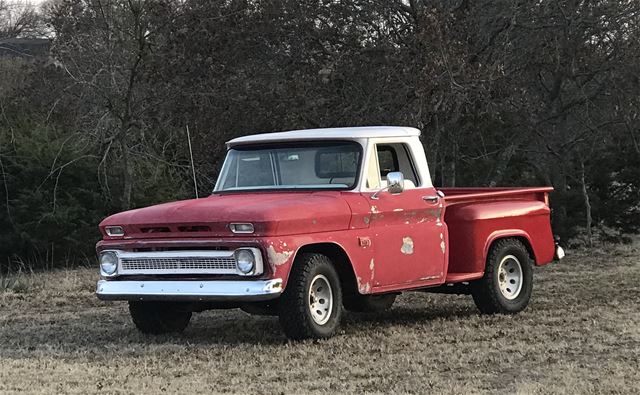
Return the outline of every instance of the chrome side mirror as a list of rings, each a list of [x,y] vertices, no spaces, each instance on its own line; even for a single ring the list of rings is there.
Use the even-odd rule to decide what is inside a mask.
[[[404,177],[402,172],[391,172],[387,174],[388,191],[393,194],[397,194],[404,191]]]
[[[391,172],[386,175],[387,181],[387,186],[375,192],[370,198],[374,200],[379,200],[379,194],[385,190],[387,190],[392,194],[398,194],[404,191],[404,177],[402,172]]]

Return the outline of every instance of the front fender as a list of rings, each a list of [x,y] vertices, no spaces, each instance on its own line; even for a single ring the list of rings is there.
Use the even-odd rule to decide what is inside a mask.
[[[364,294],[370,293],[374,285],[375,277],[375,268],[373,264],[373,251],[370,246],[358,241],[362,238],[368,238],[368,235],[360,230],[351,230],[343,232],[319,233],[311,235],[303,235],[266,238],[261,242],[265,252],[270,271],[274,278],[281,278],[283,282],[283,289],[286,289],[290,273],[296,258],[302,250],[310,249],[315,250],[314,246],[330,244],[340,249],[346,257],[357,282],[359,292]]]

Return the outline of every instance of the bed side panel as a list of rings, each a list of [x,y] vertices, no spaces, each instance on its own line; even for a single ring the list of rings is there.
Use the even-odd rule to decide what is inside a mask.
[[[449,273],[466,273],[483,272],[488,251],[492,242],[500,238],[509,237],[520,237],[526,239],[530,245],[537,265],[547,264],[553,260],[554,250],[554,243],[550,223],[550,209],[543,202],[528,200],[506,200],[501,201],[455,204],[448,206],[446,210],[445,221],[448,225],[450,238],[449,265]]]

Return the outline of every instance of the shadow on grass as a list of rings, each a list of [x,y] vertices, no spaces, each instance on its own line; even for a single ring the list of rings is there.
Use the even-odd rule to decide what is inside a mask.
[[[279,346],[289,342],[281,331],[277,317],[261,316],[252,316],[238,310],[209,311],[201,314],[195,314],[189,327],[181,334],[145,335],[137,331],[130,319],[126,305],[70,312],[66,311],[57,314],[34,316],[30,323],[20,319],[10,320],[0,325],[0,356],[22,358],[37,355],[57,356],[99,354],[109,349],[105,356],[114,352],[135,355],[153,354],[157,346],[164,348],[175,346],[189,347],[194,346],[241,346],[246,345]],[[400,305],[388,311],[375,314],[357,314],[347,312],[343,313],[342,332],[345,336],[367,335],[373,328],[382,329],[394,326],[406,326],[410,328],[424,325],[434,319],[455,320],[477,314],[474,308],[447,305],[429,306],[422,308],[411,308]]]
[[[356,330],[361,326],[366,325],[387,326],[406,325],[408,326],[421,325],[426,322],[438,319],[453,320],[477,315],[478,311],[472,306],[464,307],[443,305],[445,306],[430,306],[421,308],[396,307],[387,311],[376,313],[346,313],[343,317],[343,326],[348,327],[352,327]]]

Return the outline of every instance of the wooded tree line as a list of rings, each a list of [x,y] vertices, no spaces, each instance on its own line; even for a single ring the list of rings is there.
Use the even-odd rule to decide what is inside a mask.
[[[96,225],[106,214],[172,199],[194,197],[185,127],[190,129],[199,190],[211,191],[225,151],[224,141],[240,135],[300,128],[365,125],[406,125],[420,128],[436,186],[507,186],[552,185],[553,225],[557,234],[582,240],[621,239],[623,233],[640,231],[640,1],[572,0],[568,1],[486,0],[210,0],[49,0],[37,13],[27,6],[0,0],[0,41],[12,37],[47,36],[52,40],[49,57],[0,56],[0,266],[22,259],[37,264],[81,261],[90,255],[99,236]]]

